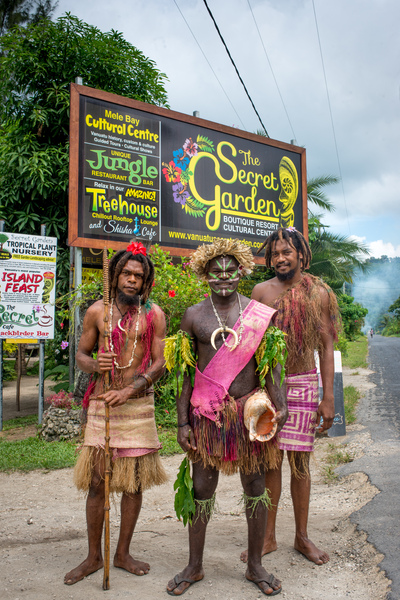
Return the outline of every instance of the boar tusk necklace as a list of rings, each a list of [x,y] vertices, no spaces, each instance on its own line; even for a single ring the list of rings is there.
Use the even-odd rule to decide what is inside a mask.
[[[243,312],[241,304],[239,295],[237,296],[239,305],[239,312],[240,326],[238,331],[240,336],[233,329],[226,327],[226,325],[222,323],[221,319],[213,303],[211,295],[210,294],[210,299],[212,307],[220,327],[214,330],[211,336],[211,344],[214,349],[217,350],[215,343],[216,336],[220,333],[223,340],[224,345],[231,351],[235,349],[241,342],[244,329],[243,322]],[[226,342],[225,333],[231,334],[235,338],[231,346]],[[227,316],[226,322],[228,318]]]

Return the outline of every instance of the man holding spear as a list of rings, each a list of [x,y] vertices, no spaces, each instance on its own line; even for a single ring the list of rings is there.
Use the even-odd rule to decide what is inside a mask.
[[[148,300],[154,279],[154,267],[142,243],[131,243],[126,250],[119,251],[112,258],[109,265],[110,304],[105,311],[103,299],[96,302],[86,312],[76,358],[80,370],[93,374],[82,404],[88,410],[83,447],[74,471],[74,480],[78,489],[88,492],[86,510],[89,549],[87,558],[64,577],[64,584],[71,585],[103,567],[103,557],[101,545],[105,509],[108,505],[105,490],[106,469],[105,450],[105,405],[109,406],[109,444],[111,456],[110,492],[122,492],[120,534],[114,558],[114,566],[137,575],[148,574],[150,565],[134,559],[128,551],[142,502],[142,492],[152,486],[164,483],[167,479],[157,452],[160,446],[155,426],[153,384],[164,373],[164,358],[165,318],[161,308]],[[97,345],[98,350],[96,359],[91,356]],[[109,372],[110,386],[106,381]]]

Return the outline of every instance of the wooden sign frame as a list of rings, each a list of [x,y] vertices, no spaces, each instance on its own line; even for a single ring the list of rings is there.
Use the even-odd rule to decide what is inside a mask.
[[[71,88],[70,127],[70,163],[69,188],[68,245],[85,248],[102,248],[106,245],[110,248],[117,250],[127,247],[127,240],[120,241],[108,238],[106,234],[101,240],[79,234],[80,207],[79,202],[81,172],[83,168],[82,146],[80,138],[83,129],[80,98],[91,99],[98,103],[110,103],[118,108],[139,111],[141,115],[146,114],[151,118],[160,119],[160,123],[168,123],[169,131],[173,131],[175,125],[179,128],[181,123],[203,130],[210,138],[210,131],[218,138],[225,136],[230,140],[238,140],[238,144],[246,141],[262,151],[264,145],[271,149],[276,149],[297,157],[297,161],[300,166],[298,176],[297,220],[296,225],[308,240],[307,191],[306,168],[306,152],[303,148],[205,120],[95,89],[72,83]],[[177,256],[188,256],[195,248],[183,247],[178,243],[169,245],[164,241],[153,240],[164,249]],[[162,179],[159,203],[163,203],[162,186],[166,185]],[[162,151],[161,143],[165,143],[166,136],[160,138],[160,158]],[[263,258],[255,257],[256,263],[263,263]],[[160,224],[160,231],[163,226],[163,216],[161,213]],[[171,202],[171,210],[177,207]],[[226,209],[226,213],[235,214]],[[220,143],[229,145],[228,141]]]

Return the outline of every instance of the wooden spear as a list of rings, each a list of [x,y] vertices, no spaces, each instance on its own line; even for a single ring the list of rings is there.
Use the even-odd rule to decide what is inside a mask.
[[[109,575],[110,569],[110,479],[111,469],[110,450],[109,443],[110,439],[109,424],[109,405],[105,401],[105,492],[104,515],[104,564],[103,587],[104,591],[110,589]],[[109,313],[108,309],[109,303],[109,266],[107,248],[103,249],[103,294],[104,314],[103,318],[104,324],[104,346],[105,352],[109,352]],[[108,392],[110,385],[110,373],[106,371],[104,382],[104,392]]]

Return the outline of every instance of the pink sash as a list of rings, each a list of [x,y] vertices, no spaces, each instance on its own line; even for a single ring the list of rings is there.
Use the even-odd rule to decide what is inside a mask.
[[[243,321],[244,329],[241,342],[232,352],[223,344],[202,372],[196,367],[195,383],[191,398],[194,414],[204,416],[213,421],[219,421],[218,413],[222,410],[229,399],[229,389],[233,381],[248,363],[255,353],[268,326],[271,318],[275,310],[252,299],[243,312]],[[233,337],[230,333],[226,340],[229,345],[233,343]],[[233,328],[236,332],[240,326],[239,318]]]

